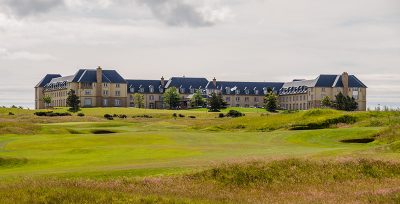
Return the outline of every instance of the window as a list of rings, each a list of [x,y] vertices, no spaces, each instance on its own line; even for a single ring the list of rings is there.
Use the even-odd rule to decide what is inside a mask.
[[[192,87],[190,90],[191,95],[192,94],[194,93],[194,89]]]
[[[322,88],[322,92],[325,92],[325,88]]]
[[[115,96],[120,96],[120,91],[115,91]]]
[[[117,83],[116,86],[116,88],[120,88],[120,84]]]
[[[249,102],[249,97],[245,97],[245,102]]]
[[[108,87],[108,83],[103,83],[103,87]]]
[[[258,102],[258,98],[256,97],[254,97],[254,102]]]
[[[121,100],[117,99],[115,99],[115,106],[120,106],[121,104]]]
[[[108,90],[103,90],[103,95],[108,96],[109,93]]]
[[[154,99],[154,95],[150,95],[149,98],[149,100],[153,101]]]
[[[151,86],[149,88],[150,93],[154,93],[154,88],[155,87]]]
[[[84,101],[84,106],[91,106],[92,104],[92,99],[90,98],[85,98]]]
[[[226,87],[225,90],[226,88],[226,94],[231,94],[231,90],[230,87]]]
[[[185,93],[185,88],[180,88],[180,93]]]
[[[247,95],[251,92],[247,89],[245,91],[246,96]]]
[[[91,90],[85,90],[85,95],[91,95]]]
[[[231,97],[230,99],[230,97],[226,97],[226,102],[230,102]]]
[[[240,90],[236,90],[236,94],[240,94]]]
[[[103,106],[108,106],[108,99],[103,99]]]
[[[139,90],[140,93],[144,93],[144,88],[142,86]]]
[[[255,90],[255,94],[258,95],[259,93],[259,91],[257,90]]]
[[[236,97],[236,102],[240,102],[240,97]]]
[[[159,89],[160,94],[161,93],[163,93],[163,88],[161,86]]]

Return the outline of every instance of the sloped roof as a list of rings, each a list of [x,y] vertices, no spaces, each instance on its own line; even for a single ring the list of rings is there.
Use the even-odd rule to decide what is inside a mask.
[[[160,92],[160,88],[164,89],[164,86],[161,85],[161,80],[126,80],[128,89],[128,93],[136,93],[139,92],[139,89],[142,88],[144,89],[144,92],[141,93],[151,93],[150,90],[150,86],[153,86],[154,90],[153,94],[154,93],[163,93],[161,92]],[[133,92],[131,90],[132,87],[134,89]],[[166,84],[169,81],[165,81]]]
[[[349,87],[362,88],[367,88],[367,86],[360,81],[357,77],[353,75],[349,75]],[[338,75],[336,80],[333,85],[333,87],[343,87],[342,76],[343,75]]]
[[[52,80],[52,79],[57,78],[62,76],[59,74],[47,74],[35,87],[35,88],[38,87],[43,87],[47,84]]]
[[[230,95],[234,95],[236,90],[240,90],[240,94],[245,94],[245,90],[249,90],[248,94],[253,95],[265,95],[265,91],[269,88],[270,88],[277,92],[280,88],[281,89],[284,83],[278,82],[246,82],[224,81],[218,81],[216,82],[216,86],[213,85],[215,84],[211,81],[207,84],[206,88],[209,89],[216,89],[221,90],[223,94],[227,95],[232,94]],[[258,90],[258,94],[256,94],[256,90]]]
[[[96,73],[96,69],[80,69],[74,76],[74,77],[72,81],[73,82],[94,83],[97,82]],[[112,83],[126,83],[125,79],[116,71],[114,70],[102,70],[102,80],[103,82]]]
[[[175,87],[177,88],[181,88],[185,89],[185,93],[190,93],[190,89],[205,89],[208,83],[208,80],[205,78],[197,78],[179,77],[171,77],[166,84],[165,88]]]

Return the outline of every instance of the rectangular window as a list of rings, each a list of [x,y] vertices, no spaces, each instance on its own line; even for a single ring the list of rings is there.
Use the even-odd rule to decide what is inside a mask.
[[[149,98],[149,100],[153,101],[154,100],[154,96],[152,95],[150,95]]]
[[[325,92],[325,88],[322,88],[322,92]]]
[[[245,97],[245,102],[248,102],[249,101],[249,97]]]
[[[115,99],[115,106],[120,106],[121,104],[121,100],[117,99]]]
[[[256,96],[254,99],[254,102],[258,102],[258,98]]]
[[[120,91],[115,91],[115,96],[120,96]]]
[[[231,97],[230,99],[230,97],[226,97],[226,102],[230,102]]]
[[[108,94],[108,90],[103,90],[103,95],[107,96]]]
[[[108,83],[103,83],[103,87],[108,87]]]
[[[103,106],[108,106],[108,99],[103,99]]]
[[[85,98],[84,101],[84,106],[92,106],[92,99],[90,98]]]
[[[85,95],[91,95],[91,90],[85,90]]]
[[[120,88],[120,84],[116,84],[116,88]]]
[[[240,102],[240,97],[236,97],[236,101],[239,102]]]

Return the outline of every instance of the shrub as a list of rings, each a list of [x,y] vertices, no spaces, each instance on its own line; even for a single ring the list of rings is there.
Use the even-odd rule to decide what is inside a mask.
[[[77,116],[82,117],[86,116],[85,115],[84,113],[78,113]]]
[[[219,113],[219,118],[224,118],[226,116],[222,113]]]
[[[51,111],[49,112],[35,112],[34,115],[39,116],[51,117],[66,116],[71,116],[71,114],[66,112],[64,113],[55,113]]]
[[[182,118],[186,116],[182,114],[179,114],[179,118],[180,117]]]
[[[177,117],[177,113],[173,113],[172,117],[173,116],[175,119]]]
[[[127,115],[123,114],[119,115],[118,117],[122,119],[126,119],[127,117]]]
[[[104,117],[105,118],[109,120],[113,120],[113,116],[109,114],[105,114]]]
[[[15,113],[10,112],[7,114],[11,116],[16,114],[13,114]]]
[[[118,117],[118,115],[117,114],[113,114],[113,117]]]
[[[152,116],[144,114],[145,115],[140,115],[132,116],[132,118],[154,118]]]
[[[228,117],[241,117],[246,115],[238,111],[234,110],[230,110],[226,115]]]
[[[187,116],[190,118],[195,119],[197,117],[195,116]]]

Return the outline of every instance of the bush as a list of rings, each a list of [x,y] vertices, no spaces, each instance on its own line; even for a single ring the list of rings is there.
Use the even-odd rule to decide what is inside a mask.
[[[7,114],[11,116],[16,115],[14,113],[10,112]]]
[[[71,116],[71,114],[66,112],[64,113],[55,113],[51,111],[49,112],[35,112],[34,115],[38,116],[53,117],[69,116]]]
[[[226,116],[222,113],[219,113],[219,118],[224,118]]]
[[[228,117],[241,117],[246,115],[238,111],[234,110],[230,110],[226,115]]]
[[[195,116],[187,116],[190,118],[195,119],[197,117]]]
[[[109,120],[113,120],[113,116],[109,114],[105,114],[104,117],[105,118]]]
[[[78,113],[77,116],[82,117],[86,116],[85,115],[84,113]]]
[[[123,114],[119,115],[118,117],[122,119],[126,119],[127,117],[127,115]]]
[[[182,114],[179,114],[179,118],[180,117],[182,118],[186,116]]]
[[[152,116],[144,114],[144,115],[131,116],[133,117],[131,118],[154,118]]]
[[[177,117],[177,113],[173,113],[172,117],[173,116],[175,119]]]
[[[117,114],[113,114],[113,117],[118,117],[118,115]]]

